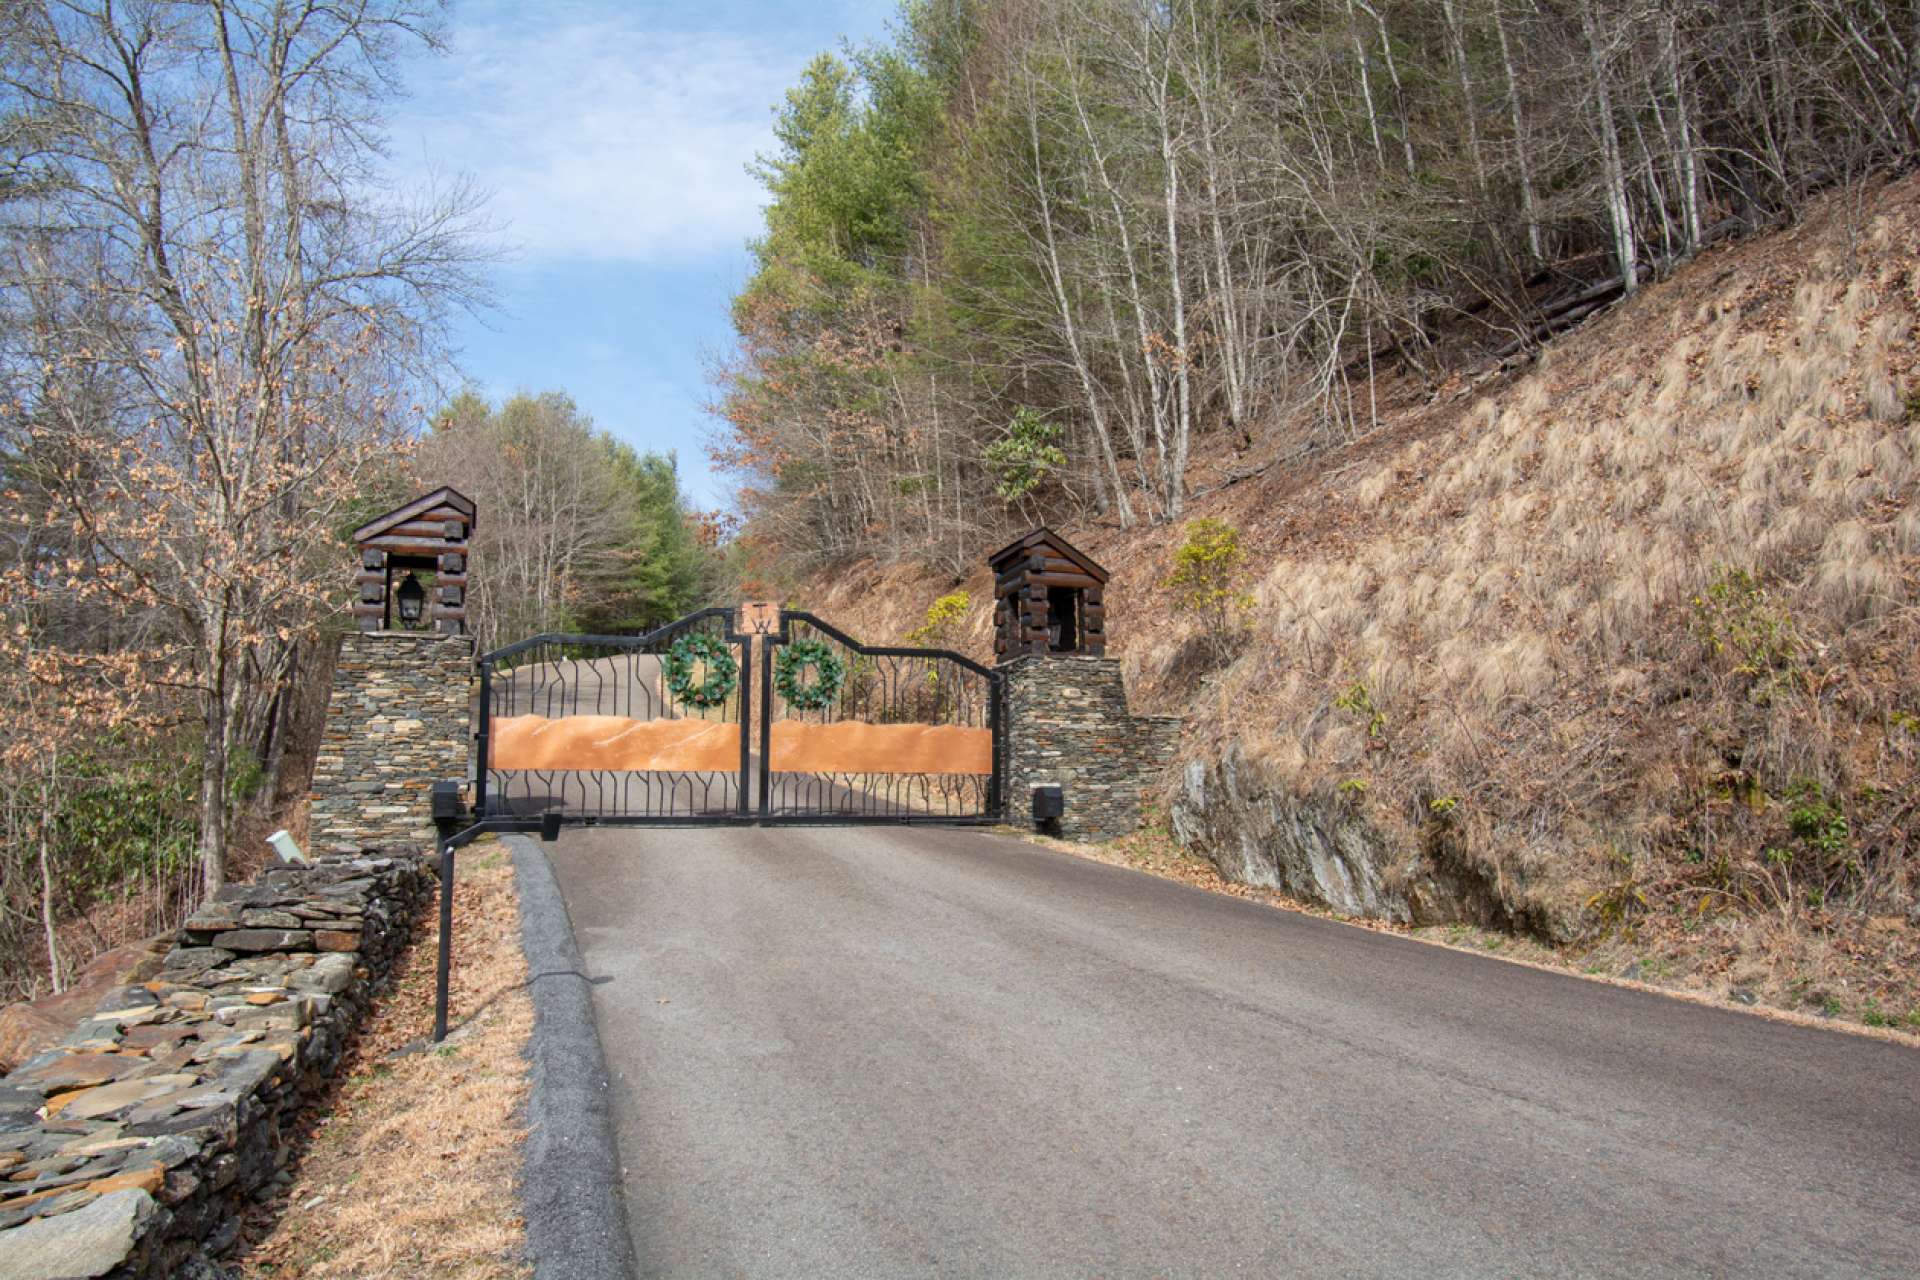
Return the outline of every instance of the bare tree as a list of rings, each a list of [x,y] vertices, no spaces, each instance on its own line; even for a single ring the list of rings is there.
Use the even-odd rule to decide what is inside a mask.
[[[171,615],[192,652],[191,674],[203,711],[201,852],[210,889],[225,877],[230,762],[289,672],[291,650],[323,614],[339,517],[406,430],[408,384],[433,356],[433,338],[447,308],[479,301],[474,193],[462,187],[411,205],[381,197],[377,186],[378,114],[400,48],[433,40],[436,6],[401,0],[206,0],[173,4],[50,3],[8,7],[0,91],[34,126],[34,147],[20,162],[33,181],[29,229],[8,239],[6,267],[12,285],[64,293],[69,303],[21,334],[12,360],[14,400],[81,461],[53,484],[59,516],[84,532],[90,554],[118,568],[116,586]],[[66,385],[99,368],[110,370],[116,398],[106,414],[66,393]],[[43,274],[47,243],[60,246],[56,271]],[[54,374],[29,387],[36,368]]]

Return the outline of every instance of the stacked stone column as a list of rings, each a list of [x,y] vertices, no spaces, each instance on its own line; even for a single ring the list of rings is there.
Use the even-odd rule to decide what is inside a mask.
[[[1055,833],[1071,840],[1100,841],[1126,835],[1138,828],[1143,808],[1173,757],[1181,722],[1177,717],[1135,716],[1129,708],[1119,661],[1076,654],[1028,655],[1004,663],[998,668],[1005,681],[1004,767],[1003,790],[1006,820],[1015,826],[1030,823],[1032,789],[1049,784],[1063,788],[1064,811]]]
[[[348,633],[343,639],[331,691],[323,739],[313,773],[309,843],[316,852],[351,852],[370,845],[408,846],[433,840],[429,790],[435,781],[468,779],[470,772],[473,643],[468,636],[409,632]]]

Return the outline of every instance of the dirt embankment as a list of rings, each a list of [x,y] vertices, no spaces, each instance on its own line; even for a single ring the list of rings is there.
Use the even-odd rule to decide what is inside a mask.
[[[1832,198],[1797,228],[1712,250],[1554,345],[1528,370],[1464,370],[1433,391],[1401,375],[1375,387],[1379,425],[1343,446],[1291,462],[1205,439],[1193,471],[1193,515],[1226,519],[1243,531],[1255,604],[1230,646],[1210,646],[1164,588],[1179,529],[1070,522],[1061,530],[1114,572],[1107,596],[1111,641],[1142,709],[1187,714],[1186,766],[1166,794],[1181,841],[1231,875],[1364,915],[1490,925],[1663,973],[1678,983],[1882,1023],[1920,1019],[1920,800],[1920,506],[1914,502],[1920,467],[1920,178]],[[974,605],[953,639],[978,657],[989,650],[991,585],[983,567],[958,583],[902,565],[855,567],[795,590],[810,608],[871,642],[899,639],[938,595],[964,588]]]

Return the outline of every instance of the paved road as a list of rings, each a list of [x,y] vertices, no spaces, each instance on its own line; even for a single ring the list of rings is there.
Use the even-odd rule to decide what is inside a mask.
[[[570,831],[553,850],[555,866],[595,988],[595,1011],[615,1083],[629,1220],[644,1274],[690,1276],[1911,1276],[1920,1270],[1920,1052],[1673,1001],[1296,916],[992,836],[955,830],[752,829],[688,831]]]

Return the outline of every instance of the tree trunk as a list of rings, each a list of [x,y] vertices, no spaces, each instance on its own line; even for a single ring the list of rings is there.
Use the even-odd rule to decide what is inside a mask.
[[[1691,253],[1699,247],[1703,228],[1699,197],[1698,169],[1688,82],[1681,69],[1676,17],[1670,12],[1664,18],[1662,29],[1664,58],[1668,81],[1668,88],[1674,102],[1676,118],[1674,148],[1678,163],[1682,217],[1687,252]]]
[[[65,989],[59,951],[55,907],[54,876],[51,853],[56,788],[43,779],[38,818],[38,860],[41,879],[41,918],[48,959],[51,989],[56,995]],[[57,776],[57,756],[51,767]]]
[[[1597,128],[1602,147],[1603,177],[1618,266],[1628,295],[1637,290],[1637,250],[1626,186],[1623,159],[1614,114],[1608,63],[1595,19],[1592,0],[1581,0],[1581,20],[1596,97]]]
[[[203,894],[208,898],[225,883],[227,852],[227,772],[231,717],[228,699],[228,673],[223,635],[208,648],[209,661],[208,686],[204,694],[204,734],[200,796],[199,844],[203,876]]]
[[[1105,154],[1078,90],[1077,82],[1072,81],[1072,101],[1099,178],[1115,222],[1116,235],[1126,276],[1129,302],[1134,315],[1137,344],[1135,355],[1141,362],[1147,386],[1147,402],[1163,489],[1168,459],[1165,414],[1158,371],[1152,359],[1150,329],[1136,259],[1136,253],[1126,219],[1125,205],[1107,167]]]
[[[1522,213],[1526,231],[1529,254],[1529,266],[1536,266],[1545,258],[1533,179],[1530,147],[1521,104],[1518,78],[1515,72],[1510,45],[1502,12],[1503,0],[1496,0],[1491,10],[1507,84],[1507,97],[1522,199]]]
[[[1065,281],[1054,229],[1051,200],[1048,194],[1038,129],[1038,105],[1028,87],[1029,138],[1034,169],[1035,189],[1039,202],[1049,278],[1073,366],[1088,407],[1088,413],[1103,464],[1110,476],[1122,528],[1132,527],[1135,517],[1121,477],[1101,402],[1099,389],[1086,360]]]
[[[1358,19],[1353,6],[1353,0],[1347,0],[1347,10],[1350,36],[1353,44],[1361,91],[1366,110],[1372,143],[1378,165],[1385,169],[1384,151],[1376,107],[1371,89],[1370,59],[1359,29]]]
[[[1454,0],[1442,0],[1443,15],[1447,26],[1450,57],[1453,62],[1462,102],[1463,115],[1467,130],[1467,142],[1476,177],[1477,190],[1484,203],[1489,191],[1486,167],[1481,144],[1476,100],[1463,30]]]
[[[1415,153],[1411,138],[1410,121],[1406,113],[1405,94],[1391,46],[1391,38],[1385,19],[1384,12],[1361,0],[1361,5],[1374,19],[1380,34],[1384,59],[1394,91],[1400,115],[1406,174],[1412,178],[1416,169]]]

